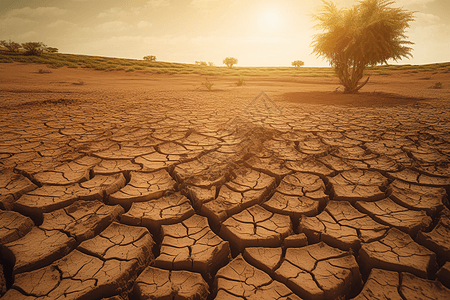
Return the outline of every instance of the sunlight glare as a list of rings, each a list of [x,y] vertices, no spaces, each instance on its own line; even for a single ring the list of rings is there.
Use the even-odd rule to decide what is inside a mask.
[[[272,32],[279,28],[280,23],[280,19],[277,13],[273,11],[267,10],[261,14],[260,21],[260,28],[265,31],[270,32]]]

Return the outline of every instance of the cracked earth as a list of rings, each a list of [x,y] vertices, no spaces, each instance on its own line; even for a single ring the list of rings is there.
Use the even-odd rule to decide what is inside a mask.
[[[412,74],[375,77],[364,89],[399,93],[401,97],[378,94],[345,95],[333,93],[337,85],[335,78],[249,79],[245,87],[236,87],[232,79],[217,78],[212,92],[202,89],[203,77],[195,75],[162,75],[58,68],[49,74],[38,74],[38,65],[2,64],[0,126],[0,296],[4,299],[109,299],[114,300],[154,299],[450,299],[450,208],[448,200],[450,189],[450,100],[448,90],[428,90],[425,81]],[[437,74],[446,87],[450,84],[449,75]],[[73,85],[82,78],[84,85]]]

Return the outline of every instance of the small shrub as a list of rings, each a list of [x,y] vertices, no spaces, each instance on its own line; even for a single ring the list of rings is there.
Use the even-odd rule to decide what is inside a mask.
[[[433,89],[442,89],[443,87],[442,83],[440,82],[436,82],[434,86],[430,87]]]
[[[136,70],[133,68],[128,68],[130,69],[126,69],[126,72],[133,72]]]
[[[0,57],[0,63],[13,63],[14,61],[13,59],[6,57]]]
[[[71,84],[73,85],[84,85],[84,82],[82,80],[77,80],[79,81]]]
[[[238,80],[237,84],[236,82],[237,86],[241,86],[245,84],[244,77],[240,77]]]
[[[220,75],[220,72],[214,71],[206,71],[201,73],[203,74],[201,75],[214,76]]]
[[[41,74],[45,74],[52,73],[52,71],[50,70],[43,69],[39,69],[38,73]]]
[[[104,64],[97,64],[99,65],[95,65],[94,69],[97,70],[106,70],[110,67],[108,65]]]
[[[214,84],[210,82],[209,81],[206,77],[206,81],[203,83],[201,84],[203,85],[209,90],[211,91]]]
[[[22,43],[22,48],[26,50],[25,55],[37,56],[41,55],[46,48],[46,44],[45,46],[42,42],[28,42],[26,43]]]

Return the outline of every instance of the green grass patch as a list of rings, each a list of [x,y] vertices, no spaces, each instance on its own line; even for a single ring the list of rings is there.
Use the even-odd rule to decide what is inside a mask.
[[[333,69],[329,67],[302,67],[298,68],[294,67],[242,67],[234,66],[231,68],[224,66],[200,66],[193,64],[176,63],[156,61],[149,61],[134,59],[81,55],[58,53],[44,53],[39,56],[25,56],[22,52],[16,53],[12,53],[4,50],[0,50],[0,63],[20,62],[45,64],[52,67],[57,68],[66,66],[71,68],[75,68],[79,67],[105,71],[110,70],[126,70],[127,72],[142,71],[146,71],[161,74],[195,74],[211,76],[230,76],[238,78],[243,77],[247,78],[256,77],[266,77],[270,78],[287,76],[292,77],[329,77],[336,76]],[[450,63],[438,63],[440,64],[416,65],[392,65],[367,68],[367,74],[389,75],[393,71],[402,71],[415,73],[431,71],[434,72],[450,72]]]
[[[409,71],[413,73],[432,71],[444,70],[450,68],[450,62],[446,62],[448,63],[440,63],[421,65],[389,65],[379,66],[368,68],[368,70],[379,71],[397,71],[402,70]]]
[[[14,60],[8,57],[0,57],[0,63],[13,63],[14,61]]]

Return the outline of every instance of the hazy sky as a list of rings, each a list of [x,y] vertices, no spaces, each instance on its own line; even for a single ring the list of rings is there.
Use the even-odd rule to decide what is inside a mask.
[[[144,55],[154,55],[161,61],[192,63],[199,61],[213,62],[217,65],[221,65],[224,58],[228,56],[236,57],[239,61],[238,66],[289,66],[293,60],[303,60],[306,66],[326,66],[327,62],[314,56],[310,46],[314,32],[311,16],[322,2],[318,0],[175,0],[0,0],[0,40],[12,40],[20,43],[30,41],[41,41],[50,46],[58,48],[61,53],[69,53],[141,59]],[[416,20],[408,31],[409,38],[414,44],[413,59],[399,61],[403,64],[420,64],[450,61],[450,0],[397,0],[393,6],[416,12]],[[342,0],[334,2],[346,6],[357,4],[356,0]]]

